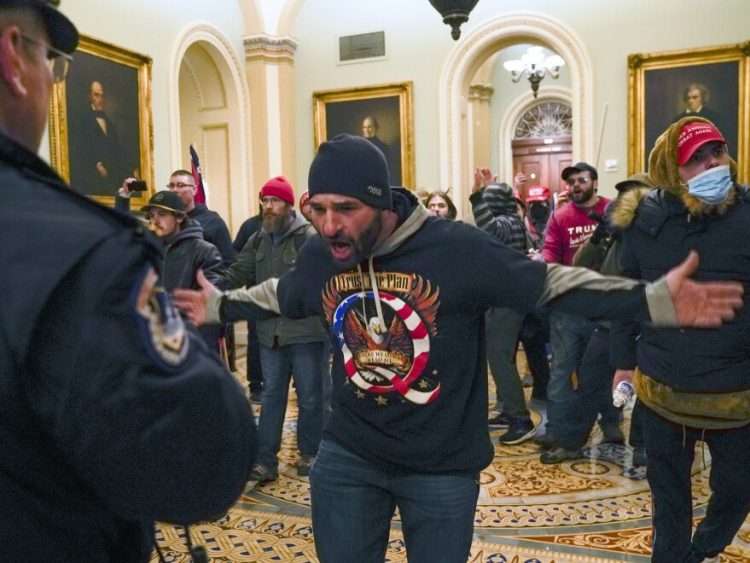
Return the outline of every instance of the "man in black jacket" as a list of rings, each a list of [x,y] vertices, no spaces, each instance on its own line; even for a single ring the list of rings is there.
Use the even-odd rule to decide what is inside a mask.
[[[142,210],[149,222],[149,228],[164,244],[164,259],[162,273],[162,280],[166,291],[170,293],[177,288],[197,288],[196,275],[198,270],[202,270],[207,278],[216,284],[220,281],[223,270],[221,256],[215,246],[204,240],[202,227],[195,221],[188,219],[182,201],[176,193],[164,190],[153,195],[148,203]],[[219,327],[201,327],[200,332],[210,349],[217,351],[220,334]]]
[[[204,204],[196,204],[195,199],[196,189],[195,180],[190,171],[180,169],[173,172],[166,187],[179,195],[183,202],[185,210],[189,218],[199,222],[203,229],[205,239],[216,247],[221,254],[226,268],[236,259],[236,253],[226,224],[220,215],[214,211],[209,210]]]
[[[619,327],[616,382],[632,378],[641,410],[648,463],[647,474],[653,497],[654,538],[652,559],[655,563],[681,561],[696,563],[718,555],[732,540],[750,510],[750,484],[746,476],[750,460],[750,376],[749,336],[750,310],[745,306],[734,321],[713,332],[697,329],[669,330],[644,323],[634,327]],[[729,157],[724,136],[711,122],[699,117],[686,117],[669,126],[657,140],[649,158],[649,176],[659,188],[647,193],[630,191],[629,214],[620,213],[617,226],[624,229],[620,259],[623,273],[631,277],[653,281],[680,261],[692,250],[697,250],[702,258],[697,277],[703,280],[735,279],[750,284],[750,249],[740,242],[748,239],[750,220],[750,200],[746,189],[735,184],[735,164]],[[710,482],[712,493],[705,517],[692,536],[691,470],[697,441],[707,443],[712,459]]]
[[[0,264],[4,265],[0,286],[4,301],[0,313],[0,473],[0,541],[3,561],[47,562],[148,562],[154,545],[154,520],[187,524],[222,514],[241,493],[252,458],[253,422],[241,389],[200,340],[187,330],[159,282],[160,253],[155,240],[132,218],[109,210],[74,192],[35,154],[43,137],[53,82],[65,79],[67,63],[78,42],[78,30],[47,0],[0,0],[0,183],[3,187],[3,204],[0,208]]]

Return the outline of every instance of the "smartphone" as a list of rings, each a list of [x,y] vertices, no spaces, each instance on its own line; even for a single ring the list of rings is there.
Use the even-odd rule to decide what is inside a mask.
[[[141,180],[134,180],[127,183],[128,190],[132,192],[135,191],[147,191],[147,185],[145,181]]]

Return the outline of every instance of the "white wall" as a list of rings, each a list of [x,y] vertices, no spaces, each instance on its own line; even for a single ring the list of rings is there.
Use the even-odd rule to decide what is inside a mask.
[[[296,60],[297,76],[297,174],[304,179],[314,152],[312,137],[312,91],[412,80],[414,84],[416,181],[419,187],[439,187],[438,99],[437,86],[442,65],[454,44],[439,15],[426,0],[381,0],[374,2],[339,0],[306,0],[297,17],[296,38],[299,43]],[[617,159],[619,169],[600,180],[605,191],[627,174],[627,56],[632,53],[684,49],[744,41],[750,38],[750,12],[747,0],[723,0],[717,3],[698,0],[606,0],[481,0],[462,29],[464,37],[481,24],[504,13],[528,11],[550,15],[568,25],[585,43],[594,66],[594,106],[597,137],[604,103],[609,103],[608,121],[601,160]],[[379,30],[386,30],[387,60],[378,62],[337,65],[337,36]]]
[[[244,20],[239,3],[251,0],[223,0],[219,3],[205,0],[64,0],[61,9],[76,25],[81,33],[151,57],[153,61],[152,74],[152,98],[155,180],[157,186],[163,185],[174,166],[180,166],[189,161],[186,154],[183,162],[171,163],[170,131],[180,125],[170,121],[169,76],[173,53],[180,33],[197,22],[206,22],[218,28],[229,41],[238,61],[244,61],[244,51],[242,43]],[[42,148],[42,156],[48,159],[48,147],[46,143]]]

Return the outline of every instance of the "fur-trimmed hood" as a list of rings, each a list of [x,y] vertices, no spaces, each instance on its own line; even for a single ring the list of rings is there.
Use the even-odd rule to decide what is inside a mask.
[[[692,122],[702,122],[711,123],[709,120],[695,116],[688,116],[670,125],[657,139],[649,157],[649,168],[648,173],[656,185],[678,197],[691,215],[700,215],[721,214],[736,201],[735,190],[730,190],[726,200],[718,205],[709,205],[688,193],[688,187],[679,177],[677,161],[677,148],[680,132],[685,124]],[[730,168],[733,181],[736,181],[737,169],[735,161],[730,159]]]
[[[618,197],[613,203],[613,208],[610,215],[611,224],[615,227],[622,230],[627,229],[635,218],[636,212],[641,202],[648,194],[652,188],[644,187],[632,189]]]

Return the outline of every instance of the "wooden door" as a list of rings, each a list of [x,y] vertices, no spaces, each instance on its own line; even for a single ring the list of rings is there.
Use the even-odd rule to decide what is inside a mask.
[[[525,192],[531,185],[544,185],[554,192],[559,191],[563,186],[561,175],[563,169],[572,163],[572,149],[570,136],[551,139],[525,139],[512,141],[514,168],[514,176],[521,171],[531,178],[524,188],[523,198],[526,194]]]

